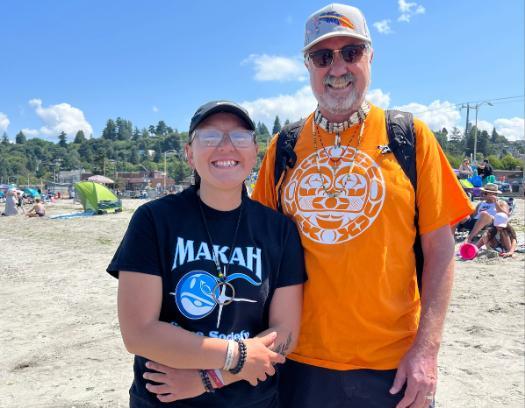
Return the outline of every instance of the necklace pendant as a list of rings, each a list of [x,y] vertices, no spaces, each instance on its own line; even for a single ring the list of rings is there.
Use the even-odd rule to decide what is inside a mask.
[[[340,146],[334,146],[331,150],[330,154],[331,158],[333,157],[337,157],[338,159],[336,160],[339,160],[342,155],[342,150]]]

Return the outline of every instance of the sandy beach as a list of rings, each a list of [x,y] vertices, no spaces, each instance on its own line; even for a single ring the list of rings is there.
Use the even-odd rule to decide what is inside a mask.
[[[134,209],[145,201],[139,200],[125,200],[123,213],[72,219],[29,219],[23,216],[0,217],[0,295],[2,310],[0,321],[0,407],[57,408],[125,407],[132,376],[132,357],[126,351],[121,341],[116,310],[117,281],[106,274],[105,269],[123,235]],[[439,364],[440,375],[437,396],[437,407],[524,407],[524,264],[525,256],[521,252],[510,259],[489,258],[483,253],[474,261],[457,261],[455,287],[445,330]],[[47,206],[48,216],[82,210],[80,206],[68,199]],[[524,201],[520,198],[512,220],[522,243],[524,238]]]

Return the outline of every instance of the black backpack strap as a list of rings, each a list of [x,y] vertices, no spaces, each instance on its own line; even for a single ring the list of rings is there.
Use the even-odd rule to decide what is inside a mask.
[[[276,149],[274,172],[274,181],[277,194],[277,210],[282,213],[282,204],[281,200],[282,190],[282,185],[288,168],[294,168],[297,158],[296,154],[294,150],[298,137],[304,125],[305,121],[304,119],[301,120],[284,126],[278,134]]]
[[[386,125],[389,141],[389,148],[393,153],[404,172],[409,179],[413,187],[416,196],[414,224],[416,228],[416,238],[413,246],[416,259],[416,267],[418,287],[421,295],[422,285],[422,276],[424,261],[418,222],[419,214],[417,204],[417,178],[416,155],[416,140],[413,116],[411,113],[394,110],[385,110],[386,121]]]

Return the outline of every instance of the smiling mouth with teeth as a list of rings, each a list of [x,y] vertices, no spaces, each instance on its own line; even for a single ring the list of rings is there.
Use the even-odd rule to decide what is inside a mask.
[[[343,89],[349,86],[352,82],[343,80],[344,81],[332,81],[332,82],[327,84],[328,87],[334,89]]]
[[[236,166],[240,163],[238,161],[232,160],[222,160],[220,161],[212,161],[212,165],[217,168],[231,168]]]

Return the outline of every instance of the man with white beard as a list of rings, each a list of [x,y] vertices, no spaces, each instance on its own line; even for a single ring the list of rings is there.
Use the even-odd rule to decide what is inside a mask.
[[[292,408],[378,407],[419,408],[433,406],[437,377],[437,357],[453,280],[454,241],[450,227],[472,212],[472,208],[432,133],[423,122],[410,118],[410,133],[413,137],[411,163],[417,177],[410,177],[397,157],[397,151],[387,130],[386,112],[364,100],[371,80],[372,43],[364,16],[357,8],[340,4],[331,4],[312,14],[307,20],[303,52],[312,90],[319,106],[302,122],[274,137],[264,159],[252,197],[271,207],[279,209],[295,221],[300,232],[309,279],[305,286],[301,331],[297,347],[281,370],[281,407]],[[424,259],[420,291],[416,276],[415,239],[420,239]],[[295,129],[295,138],[285,139],[291,133]],[[287,149],[288,157],[281,152]]]

